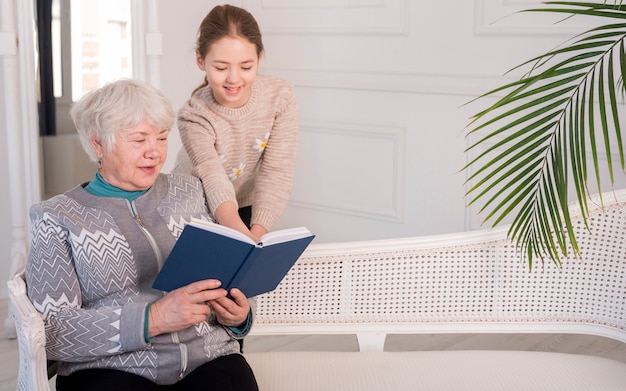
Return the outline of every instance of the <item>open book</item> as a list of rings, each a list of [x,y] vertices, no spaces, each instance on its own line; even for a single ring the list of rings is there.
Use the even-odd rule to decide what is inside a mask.
[[[228,227],[194,218],[184,229],[153,284],[153,288],[165,291],[170,291],[199,280],[208,279],[219,279],[222,283],[222,287],[226,289],[237,288],[250,297],[274,290],[300,256],[315,237],[307,228],[303,227],[267,232],[258,244],[242,233]]]

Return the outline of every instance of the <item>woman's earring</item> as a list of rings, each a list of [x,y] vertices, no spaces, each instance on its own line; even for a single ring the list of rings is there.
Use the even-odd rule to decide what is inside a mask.
[[[102,160],[98,160],[98,173],[102,174],[103,172],[102,164]]]

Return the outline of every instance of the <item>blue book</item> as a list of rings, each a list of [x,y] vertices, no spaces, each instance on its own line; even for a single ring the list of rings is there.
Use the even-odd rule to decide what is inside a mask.
[[[267,232],[258,244],[242,233],[228,227],[194,218],[184,229],[152,285],[155,289],[170,291],[199,280],[208,279],[216,279],[222,281],[222,287],[229,291],[232,287],[240,289],[248,298],[274,290],[314,238],[312,233],[304,227]]]

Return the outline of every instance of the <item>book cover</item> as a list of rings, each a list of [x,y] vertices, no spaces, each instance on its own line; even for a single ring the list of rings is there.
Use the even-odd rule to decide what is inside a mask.
[[[222,287],[228,290],[235,287],[241,290],[248,298],[274,290],[311,242],[315,236],[304,227],[270,232],[263,237],[259,243],[254,243],[250,238],[231,228],[199,220],[192,220],[184,229],[153,284],[153,288],[165,291],[170,291],[199,280],[208,279],[219,279],[222,283]]]

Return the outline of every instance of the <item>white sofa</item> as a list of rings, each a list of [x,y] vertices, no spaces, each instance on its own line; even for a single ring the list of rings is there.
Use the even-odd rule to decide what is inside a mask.
[[[315,351],[246,353],[262,391],[379,390],[568,390],[595,391],[626,390],[626,363],[594,356],[534,351],[384,351],[385,335],[415,333],[547,333],[586,334],[611,338],[620,343],[626,343],[626,191],[603,194],[604,206],[600,207],[598,195],[591,200],[590,231],[586,229],[580,213],[572,211],[582,256],[565,260],[560,270],[548,260],[544,265],[536,264],[531,272],[506,236],[507,227],[455,234],[376,241],[311,245],[275,292],[259,297],[255,323],[252,331],[253,335],[316,334],[356,334],[360,352]],[[13,300],[10,307],[18,325],[21,358],[18,390],[46,390],[44,339],[41,320],[29,306],[22,293],[23,282],[16,277],[9,284]]]

